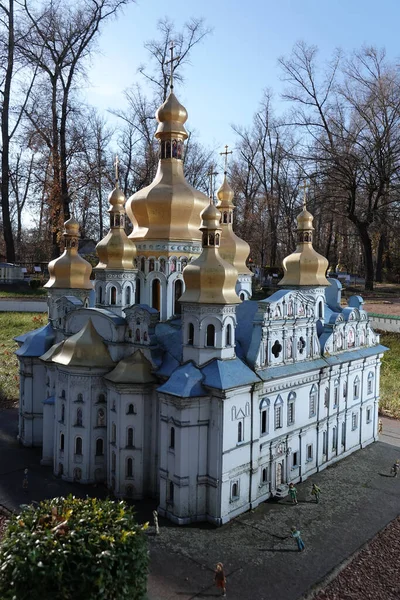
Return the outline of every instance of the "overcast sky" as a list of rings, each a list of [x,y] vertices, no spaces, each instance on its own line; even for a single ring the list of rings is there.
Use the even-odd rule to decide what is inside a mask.
[[[191,64],[185,67],[185,84],[175,88],[175,92],[189,112],[188,127],[197,130],[203,143],[222,150],[225,144],[234,145],[235,138],[231,128],[232,123],[243,125],[249,124],[261,98],[263,89],[272,88],[275,92],[275,100],[278,110],[284,110],[278,94],[283,90],[277,59],[283,55],[289,55],[295,42],[300,39],[319,47],[322,61],[328,59],[337,46],[348,52],[359,48],[364,44],[385,47],[389,58],[396,59],[399,55],[400,0],[246,0],[138,0],[136,4],[129,6],[118,20],[106,24],[101,35],[99,47],[90,69],[90,82],[86,92],[89,102],[103,110],[110,108],[122,108],[124,104],[122,93],[125,88],[144,79],[137,72],[138,66],[147,60],[144,42],[157,36],[157,20],[167,15],[178,27],[191,17],[204,17],[208,25],[214,32],[192,50]]]

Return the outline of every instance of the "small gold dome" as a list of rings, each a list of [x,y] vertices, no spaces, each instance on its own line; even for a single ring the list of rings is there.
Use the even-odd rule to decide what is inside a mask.
[[[78,254],[79,222],[72,217],[64,223],[65,230],[64,231],[65,249],[62,255],[49,263],[48,268],[50,278],[44,286],[45,288],[60,289],[93,289],[93,282],[89,279],[92,271],[92,266]]]
[[[220,249],[220,253],[221,257],[234,266],[237,270],[239,275],[254,275],[246,266],[246,261],[250,253],[250,248],[249,244],[237,236],[233,230],[233,211],[235,207],[233,203],[234,192],[228,182],[225,173],[223,183],[216,193],[219,201],[218,208],[221,212],[222,216],[221,221],[222,235]]]
[[[183,272],[183,276],[185,283],[185,291],[179,302],[214,304],[236,304],[241,302],[235,290],[238,273],[236,268],[221,257],[219,253],[219,246],[221,238],[220,218],[221,214],[214,204],[210,203],[202,213],[202,224],[200,229],[203,233],[203,249],[201,255],[187,265]]]
[[[58,364],[69,366],[73,366],[99,368],[112,368],[115,364],[110,355],[106,345],[94,326],[90,317],[85,326],[77,333],[66,339],[60,348],[50,359],[47,352],[42,358]]]
[[[129,237],[136,242],[152,240],[163,241],[173,241],[191,246],[193,242],[198,242],[202,239],[199,231],[200,223],[200,213],[208,205],[208,198],[202,193],[193,188],[186,180],[184,176],[183,165],[184,141],[188,137],[184,125],[187,118],[187,111],[179,102],[172,91],[166,100],[156,113],[156,117],[159,123],[155,136],[160,142],[160,160],[155,178],[150,185],[132,195],[126,203],[126,212],[133,225],[133,230]],[[172,251],[166,249],[157,251],[159,255],[176,255],[176,250]],[[153,254],[152,250],[145,250],[146,255]],[[191,253],[185,250],[186,255]]]
[[[167,99],[159,108],[156,112],[156,118],[159,123],[155,136],[156,138],[160,139],[164,137],[164,134],[172,134],[177,135],[182,139],[187,139],[188,136],[184,126],[188,116],[187,112],[184,106],[180,104],[180,103],[172,91],[171,91]]]
[[[308,212],[304,203],[303,209],[298,216],[297,221],[298,225],[297,232],[298,241],[296,251],[283,260],[284,276],[278,285],[287,287],[292,286],[305,286],[309,287],[330,285],[325,275],[328,268],[328,260],[314,250],[312,243],[313,231],[313,216]]]
[[[100,261],[94,270],[108,269],[119,270],[134,270],[134,260],[136,256],[136,246],[127,236],[124,229],[125,223],[125,197],[118,184],[110,194],[108,199],[111,206],[109,207],[110,219],[110,229],[107,235],[96,245],[96,251]]]
[[[133,355],[131,355],[119,361],[116,366],[105,378],[112,382],[124,384],[125,383],[138,383],[143,384],[158,381],[152,371],[152,366],[148,359],[143,354],[140,350],[136,350]]]

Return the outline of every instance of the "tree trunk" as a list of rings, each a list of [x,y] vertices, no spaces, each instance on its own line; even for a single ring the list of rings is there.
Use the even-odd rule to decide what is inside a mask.
[[[64,90],[64,94],[61,113],[60,126],[60,174],[61,196],[61,211],[63,221],[70,219],[70,202],[68,185],[67,174],[67,151],[66,136],[68,105],[68,90]]]
[[[372,245],[368,230],[368,225],[357,222],[356,225],[360,234],[360,237],[363,248],[364,256],[365,278],[365,290],[369,291],[373,291],[374,287],[374,273],[373,258]]]
[[[59,255],[59,245],[60,241],[59,236],[62,218],[61,211],[60,182],[60,167],[59,144],[58,124],[57,101],[57,76],[51,77],[52,89],[52,149],[51,147],[53,177],[51,195],[52,230],[52,257],[55,258]]]
[[[375,278],[377,282],[382,283],[383,279],[383,258],[384,252],[386,248],[386,233],[382,232],[379,239],[377,254],[376,273]]]
[[[1,114],[2,157],[1,160],[1,196],[3,227],[4,238],[6,249],[6,256],[7,262],[15,263],[15,248],[11,221],[9,199],[9,189],[10,185],[9,176],[9,117],[11,86],[13,72],[14,54],[14,0],[9,0],[8,21],[8,50],[7,63],[4,84],[4,89],[3,104]]]

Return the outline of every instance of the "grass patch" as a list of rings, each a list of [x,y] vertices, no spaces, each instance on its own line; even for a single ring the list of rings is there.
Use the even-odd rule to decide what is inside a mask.
[[[382,362],[381,374],[380,405],[380,412],[388,416],[396,418],[400,418],[400,389],[399,385],[400,375],[400,334],[392,333],[381,333],[381,343],[390,349],[384,355]]]
[[[26,286],[26,290],[21,288],[17,290],[10,290],[0,289],[0,298],[9,299],[19,298],[32,299],[42,298],[44,299],[47,295],[47,289],[41,288],[34,289],[29,286]]]
[[[0,408],[4,408],[14,406],[18,403],[19,395],[19,363],[14,353],[19,345],[12,339],[23,333],[40,327],[47,322],[47,313],[34,313],[0,312],[0,354],[1,358],[0,363]]]

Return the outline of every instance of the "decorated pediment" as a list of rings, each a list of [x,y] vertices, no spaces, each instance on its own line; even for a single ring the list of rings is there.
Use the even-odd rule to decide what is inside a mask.
[[[159,320],[159,312],[147,305],[143,304],[139,305],[135,305],[125,310],[126,319],[128,324],[126,337],[128,341],[136,345],[147,346],[155,342],[155,327]]]
[[[259,303],[259,311],[264,312],[264,322],[269,321],[294,319],[292,320],[314,318],[315,310],[314,302],[298,291],[290,291],[280,290],[274,294],[267,300]]]

